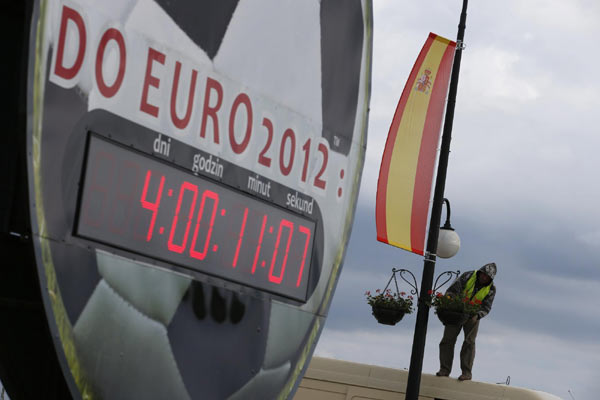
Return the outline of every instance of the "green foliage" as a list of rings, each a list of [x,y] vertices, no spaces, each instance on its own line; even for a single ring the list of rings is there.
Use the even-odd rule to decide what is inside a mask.
[[[368,304],[374,307],[379,307],[400,310],[407,314],[413,313],[413,296],[406,296],[406,292],[394,293],[389,289],[382,291],[378,288],[375,295],[371,295],[371,291],[367,291],[365,294]]]
[[[438,311],[440,310],[458,312],[471,315],[476,314],[481,304],[481,301],[477,299],[470,300],[462,295],[448,294],[445,295],[439,292],[435,294],[431,293],[431,301],[430,306],[432,306]]]

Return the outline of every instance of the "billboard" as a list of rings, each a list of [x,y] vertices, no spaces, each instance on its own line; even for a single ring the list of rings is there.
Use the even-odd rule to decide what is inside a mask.
[[[299,383],[323,326],[341,269],[353,218],[364,159],[370,89],[372,26],[371,1],[234,1],[207,2],[147,0],[93,2],[72,0],[33,2],[29,54],[27,141],[26,146],[32,240],[42,298],[62,373],[74,398],[103,399],[290,398]]]

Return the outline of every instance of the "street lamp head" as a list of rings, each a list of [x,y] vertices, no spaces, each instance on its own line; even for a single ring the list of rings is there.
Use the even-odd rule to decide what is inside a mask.
[[[444,226],[440,227],[438,239],[437,256],[441,258],[450,258],[454,256],[458,251],[460,247],[460,238],[456,232],[455,232],[450,223],[450,218],[451,212],[449,200],[444,197],[443,201],[446,205],[446,220]]]
[[[445,226],[440,228],[438,240],[437,256],[441,258],[450,258],[454,256],[458,251],[460,247],[460,238],[458,234],[450,227],[445,225]]]

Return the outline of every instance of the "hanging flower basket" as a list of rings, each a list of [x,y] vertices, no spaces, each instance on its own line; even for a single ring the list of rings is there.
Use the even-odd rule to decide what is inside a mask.
[[[403,317],[405,313],[404,311],[398,309],[394,309],[376,306],[372,306],[372,314],[380,324],[389,325],[393,326],[400,321]]]
[[[368,303],[372,308],[372,314],[379,323],[387,325],[394,325],[402,319],[405,314],[410,314],[413,309],[413,297],[411,296],[405,297],[406,293],[392,293],[390,289],[385,289],[382,291],[378,289],[373,296],[369,291],[365,293]]]
[[[432,299],[429,305],[434,307],[439,320],[445,325],[463,325],[468,320],[470,316],[475,315],[479,309],[481,301],[477,299],[473,300],[454,294],[433,293],[431,290],[430,294]]]
[[[440,321],[445,325],[455,325],[461,326],[466,322],[469,317],[469,315],[462,312],[452,311],[448,310],[438,309],[436,313]]]
[[[418,293],[415,279],[415,286],[405,279],[402,274],[407,273],[411,275],[414,281],[414,276],[410,271],[403,269],[400,270],[393,268],[391,277],[383,291],[378,288],[373,296],[369,290],[365,294],[368,303],[372,308],[372,314],[379,323],[386,325],[394,325],[400,321],[404,315],[412,313],[413,309],[413,297],[405,293],[398,290],[398,286],[396,276],[397,272],[403,280],[410,284],[416,290],[411,293]],[[393,280],[396,290],[394,293],[388,288]]]

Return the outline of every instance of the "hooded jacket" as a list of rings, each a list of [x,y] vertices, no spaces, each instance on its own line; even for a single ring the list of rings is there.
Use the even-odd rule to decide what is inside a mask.
[[[491,310],[493,301],[495,297],[496,291],[493,279],[494,280],[497,270],[495,263],[488,263],[482,267],[477,271],[469,271],[464,273],[457,279],[451,285],[446,292],[446,294],[458,295],[463,292],[469,279],[470,279],[473,273],[477,272],[477,274],[484,273],[488,275],[492,280],[488,285],[490,288],[488,295],[484,298],[476,315],[480,319],[486,316]],[[476,280],[473,292],[473,297],[483,286],[479,284],[478,280]]]

